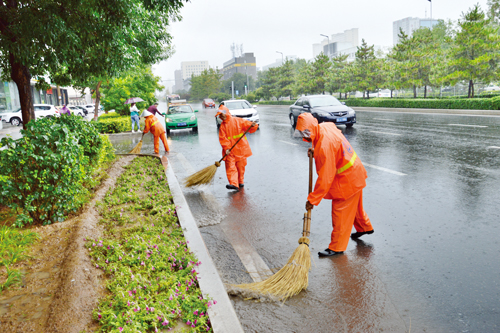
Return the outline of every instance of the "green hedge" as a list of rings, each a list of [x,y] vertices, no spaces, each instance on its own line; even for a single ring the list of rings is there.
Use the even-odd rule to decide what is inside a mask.
[[[346,105],[350,106],[369,107],[401,108],[412,108],[435,109],[459,109],[482,110],[500,110],[500,97],[495,97],[493,98],[456,99],[408,99],[386,98],[375,98],[371,99],[353,98],[346,100]]]
[[[127,115],[128,116],[122,116],[118,114],[113,112],[111,113],[99,116],[97,126],[100,133],[107,133],[105,134],[116,133],[127,132],[131,131],[131,117]],[[141,130],[145,127],[145,121],[142,117],[140,120],[140,126]]]
[[[89,198],[89,188],[95,185],[93,180],[106,160],[114,158],[113,149],[107,137],[100,135],[94,123],[83,120],[79,117],[64,115],[60,117],[44,118],[29,122],[26,126],[26,130],[20,130],[23,136],[16,141],[9,137],[1,139],[1,146],[8,148],[0,152],[0,204],[7,206],[14,210],[20,212],[15,224],[19,226],[32,223],[39,224],[48,224],[64,220],[65,216],[71,212],[76,212]]]

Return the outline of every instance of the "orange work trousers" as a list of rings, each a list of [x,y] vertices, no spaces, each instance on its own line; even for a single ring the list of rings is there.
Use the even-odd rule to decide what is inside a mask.
[[[166,137],[165,132],[158,136],[154,136],[154,150],[155,154],[159,154],[159,139],[161,138],[162,141],[166,152],[170,151],[169,150],[169,148]]]
[[[333,230],[331,236],[331,242],[329,246],[330,251],[342,252],[346,250],[349,240],[353,225],[358,232],[361,232],[373,230],[370,220],[363,208],[362,201],[362,190],[345,200],[332,200],[332,222]]]
[[[233,156],[229,155],[225,157],[225,166],[227,178],[231,185],[239,186],[239,184],[244,184],[244,178],[245,168],[247,164],[247,158],[241,158],[237,159]]]

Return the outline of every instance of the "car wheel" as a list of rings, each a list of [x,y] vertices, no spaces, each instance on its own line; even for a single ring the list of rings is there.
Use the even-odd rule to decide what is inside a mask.
[[[290,114],[290,123],[293,129],[294,128],[295,130],[296,124],[295,119],[293,115],[294,114]]]
[[[166,132],[167,136],[170,135],[170,129],[167,129]]]
[[[346,128],[352,128],[354,124],[346,124]]]
[[[192,130],[194,133],[198,133],[198,126],[194,127],[193,126]]]
[[[15,117],[11,119],[10,122],[12,126],[19,126],[21,124],[21,120],[19,118]]]
[[[79,113],[77,114],[81,117],[83,117],[85,116],[81,113]]]

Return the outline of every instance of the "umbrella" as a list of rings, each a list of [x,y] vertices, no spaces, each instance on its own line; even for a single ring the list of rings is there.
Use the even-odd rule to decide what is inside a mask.
[[[133,97],[135,98],[131,98],[127,99],[125,103],[123,104],[128,104],[141,102],[144,101],[142,98],[138,97]]]

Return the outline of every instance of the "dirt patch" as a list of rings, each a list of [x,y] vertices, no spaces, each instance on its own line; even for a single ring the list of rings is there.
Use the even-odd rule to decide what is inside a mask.
[[[102,231],[98,226],[99,215],[95,208],[95,203],[102,199],[110,187],[114,186],[117,178],[124,171],[123,167],[131,162],[136,156],[127,156],[119,159],[108,171],[109,176],[97,191],[92,201],[86,205],[81,214],[61,223],[31,229],[40,235],[41,239],[32,249],[30,254],[32,258],[17,265],[25,275],[21,288],[4,292],[0,297],[0,332],[78,332],[95,329],[92,317],[92,311],[96,305],[99,297],[105,292],[99,281],[102,271],[93,267],[84,245],[84,239],[95,239],[101,236]]]

